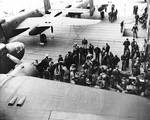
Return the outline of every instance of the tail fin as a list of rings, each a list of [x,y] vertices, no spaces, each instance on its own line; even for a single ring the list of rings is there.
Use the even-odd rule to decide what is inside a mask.
[[[94,5],[93,0],[89,0],[90,10],[90,16],[93,16],[95,10],[95,6]]]
[[[50,1],[48,0],[43,0],[44,2],[44,7],[46,15],[48,12],[49,14],[49,10],[51,9]]]

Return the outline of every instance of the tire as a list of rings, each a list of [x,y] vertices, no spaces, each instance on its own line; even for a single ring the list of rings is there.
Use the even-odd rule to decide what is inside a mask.
[[[40,42],[43,43],[47,43],[47,38],[45,34],[41,34],[40,37]]]

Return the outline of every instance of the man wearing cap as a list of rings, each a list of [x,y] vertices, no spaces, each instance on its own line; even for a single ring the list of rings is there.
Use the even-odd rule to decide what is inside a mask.
[[[123,44],[124,46],[124,54],[127,48],[128,49],[129,49],[130,43],[129,39],[127,37]]]

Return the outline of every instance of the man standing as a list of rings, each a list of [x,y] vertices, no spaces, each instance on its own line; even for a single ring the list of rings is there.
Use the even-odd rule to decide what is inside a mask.
[[[124,54],[121,56],[122,64],[122,71],[125,71],[126,69],[126,58]]]
[[[89,53],[93,55],[94,47],[90,42],[89,47]]]
[[[133,34],[133,38],[136,38],[134,37],[138,38],[137,32],[138,30],[138,28],[136,24],[132,27]]]
[[[123,31],[124,23],[124,19],[120,24],[121,30],[121,34]]]
[[[68,70],[69,70],[71,65],[73,62],[73,53],[71,51],[67,51],[69,52],[65,55],[64,63]]]
[[[120,58],[116,55],[115,55],[112,61],[113,61],[113,68],[115,68],[118,64],[120,60]]]
[[[135,16],[138,12],[138,6],[136,5],[134,6],[133,7],[133,13]]]
[[[54,80],[54,75],[55,65],[53,61],[51,61],[49,65],[48,70],[50,74],[50,80]]]
[[[124,51],[125,53],[126,49],[128,49],[130,45],[130,42],[128,38],[127,37],[123,44],[124,46]]]
[[[83,48],[86,48],[87,50],[87,46],[88,42],[85,38],[82,40],[82,44]]]
[[[104,11],[102,11],[100,12],[101,16],[101,20],[105,19],[104,18]]]
[[[79,64],[79,47],[76,43],[73,47],[73,63],[77,65]]]
[[[126,66],[124,67],[129,68],[129,64],[130,54],[130,49],[128,48],[125,53],[126,61]]]
[[[95,47],[94,51],[95,53],[95,58],[98,63],[100,63],[99,59],[101,51],[102,50],[98,47]]]
[[[134,38],[133,41],[131,43],[131,59],[134,55],[135,51],[135,48],[136,42]]]
[[[106,47],[105,51],[108,55],[110,48],[110,47],[108,43],[106,43]]]
[[[135,16],[135,24],[139,25],[138,24],[139,16],[137,13]]]

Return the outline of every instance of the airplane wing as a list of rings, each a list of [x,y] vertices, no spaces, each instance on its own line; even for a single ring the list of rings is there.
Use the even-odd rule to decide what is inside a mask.
[[[25,20],[16,28],[18,30],[25,29],[29,28],[27,29],[34,27],[34,26],[39,27],[40,27],[44,26],[42,27],[49,26],[49,24],[45,23],[43,19],[42,18],[44,17],[30,17],[32,18],[28,18]]]
[[[37,18],[34,17],[32,18],[28,18],[21,23],[16,29],[15,31],[20,31],[24,29],[27,29],[25,30],[30,29],[29,33],[33,35],[35,35],[40,34],[51,26],[51,22],[49,23],[48,23],[45,21],[44,21],[43,17],[35,17]]]
[[[45,17],[40,17],[28,18],[19,25],[16,29],[16,31],[20,31],[26,29],[30,29],[28,28],[32,29],[30,30],[31,31],[29,32],[33,34],[29,34],[31,35],[36,35],[41,33],[45,30],[49,28],[51,26],[55,24],[64,25],[80,25],[78,26],[87,25],[96,24],[100,22],[100,20],[96,20],[84,19],[64,17],[54,17],[47,15],[43,16]]]
[[[79,86],[66,83],[48,80],[44,80],[39,78],[23,76],[14,77],[10,78],[6,81],[0,86],[0,119],[3,120],[61,120],[149,120],[150,116],[149,112],[150,110],[150,101],[147,99],[142,97],[120,93],[103,90],[94,88]],[[0,77],[0,84],[3,79],[4,78]]]

